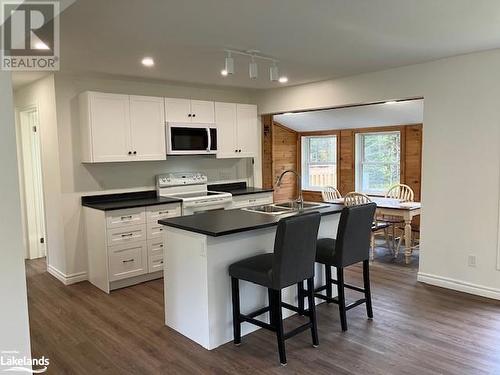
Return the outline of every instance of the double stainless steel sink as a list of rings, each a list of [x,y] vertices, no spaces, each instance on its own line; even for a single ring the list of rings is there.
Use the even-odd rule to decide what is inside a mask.
[[[296,201],[287,202],[272,204],[251,207],[243,208],[243,210],[254,212],[262,213],[272,215],[277,215],[288,214],[296,212],[300,210],[300,209],[305,210],[319,209],[320,208],[328,207],[328,204],[312,202],[303,202],[302,209]]]

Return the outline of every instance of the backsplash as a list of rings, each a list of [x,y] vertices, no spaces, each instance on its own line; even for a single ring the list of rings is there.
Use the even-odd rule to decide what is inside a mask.
[[[155,185],[155,175],[172,172],[198,171],[206,173],[210,182],[236,180],[246,180],[251,184],[253,181],[253,176],[252,159],[248,158],[236,159],[218,159],[213,156],[189,156],[168,156],[166,161],[121,163],[83,164],[83,166],[86,171],[94,181],[94,190],[99,190],[122,189]],[[77,186],[77,191],[87,191],[88,187]]]

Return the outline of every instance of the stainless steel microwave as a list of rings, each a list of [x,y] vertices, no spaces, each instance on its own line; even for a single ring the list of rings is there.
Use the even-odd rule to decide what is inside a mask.
[[[217,151],[217,129],[215,124],[203,124],[181,123],[167,123],[166,132],[167,155],[200,154],[215,154]]]

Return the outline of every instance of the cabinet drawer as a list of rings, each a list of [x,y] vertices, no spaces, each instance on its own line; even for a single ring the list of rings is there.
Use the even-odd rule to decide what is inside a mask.
[[[153,239],[162,239],[163,233],[165,229],[165,226],[155,223],[148,223],[147,226],[147,238],[148,240]]]
[[[163,256],[164,244],[162,239],[157,239],[153,240],[149,240],[148,243],[148,257],[160,255]]]
[[[136,225],[132,226],[128,226],[109,229],[107,231],[107,245],[110,246],[129,243],[134,242],[145,241],[147,237],[146,236],[146,225]]]
[[[174,204],[169,204],[158,206],[152,206],[146,208],[146,218],[148,223],[157,223],[158,220],[170,217],[175,217],[181,215],[181,205],[178,203],[172,203]]]
[[[108,213],[106,215],[107,228],[116,228],[131,225],[138,225],[146,223],[145,209],[141,207],[142,208],[134,208],[121,210],[111,211]]]
[[[149,273],[160,271],[164,271],[163,270],[164,265],[163,254],[159,255],[151,255],[147,258],[149,259],[148,270]]]
[[[137,242],[139,243],[112,246],[108,248],[109,266],[109,280],[113,281],[136,276],[147,273],[148,264],[147,263],[147,247],[146,242]]]

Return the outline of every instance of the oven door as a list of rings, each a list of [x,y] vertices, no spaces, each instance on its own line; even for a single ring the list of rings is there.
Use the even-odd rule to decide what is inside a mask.
[[[167,154],[173,155],[190,154],[212,154],[217,152],[217,132],[214,125],[204,124],[176,123],[168,123],[166,136],[167,146]]]

